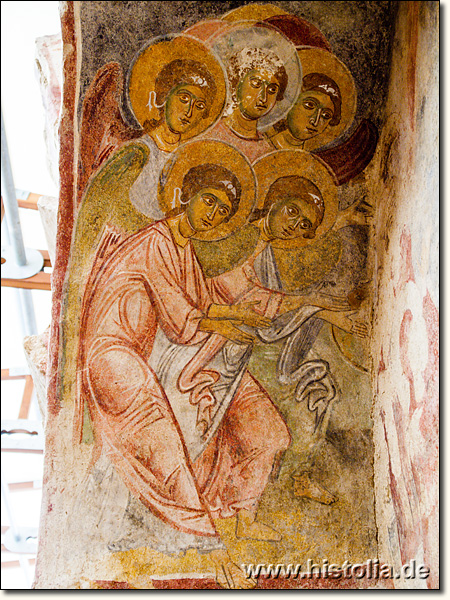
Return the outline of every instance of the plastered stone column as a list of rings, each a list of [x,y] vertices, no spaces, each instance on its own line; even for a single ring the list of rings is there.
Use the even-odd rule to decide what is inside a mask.
[[[372,172],[373,202],[378,206],[374,244],[376,251],[376,291],[372,338],[374,404],[375,490],[380,560],[398,568],[415,560],[416,572],[421,564],[432,570],[428,578],[401,578],[393,580],[396,588],[438,588],[438,318],[438,147],[438,2],[400,2],[392,60],[389,96],[386,107],[386,120]]]
[[[433,201],[437,183],[436,164],[437,88],[437,3],[299,3],[285,3],[318,23],[336,20],[332,40],[342,40],[342,58],[349,58],[358,77],[362,116],[375,116],[381,135],[379,150],[370,167],[345,191],[345,207],[363,198],[378,208],[369,250],[375,293],[371,337],[374,408],[369,416],[370,378],[364,370],[364,388],[349,376],[342,379],[347,401],[335,415],[341,437],[334,435],[322,460],[322,475],[338,478],[339,501],[329,506],[295,500],[289,484],[268,499],[271,522],[286,528],[281,546],[248,542],[246,553],[236,552],[238,563],[307,561],[313,553],[337,564],[367,560],[377,554],[381,561],[397,568],[411,560],[432,567],[435,560],[437,532],[436,449],[436,371],[437,281],[433,246],[437,223]],[[143,508],[134,490],[129,491],[114,466],[99,462],[103,429],[91,426],[86,398],[80,393],[87,364],[77,350],[90,340],[76,320],[85,304],[77,303],[89,280],[78,266],[77,249],[92,251],[90,239],[82,233],[93,229],[96,214],[86,200],[80,156],[85,158],[89,175],[95,163],[81,149],[110,151],[119,139],[102,112],[98,121],[101,140],[95,138],[91,113],[83,108],[103,106],[96,94],[88,95],[90,82],[96,91],[97,76],[111,60],[126,71],[141,44],[150,37],[184,28],[201,3],[186,3],[189,10],[176,3],[93,3],[63,2],[61,8],[63,38],[64,100],[60,124],[60,194],[57,218],[58,231],[52,280],[53,304],[48,366],[46,456],[40,537],[34,589],[120,589],[186,585],[185,574],[217,586],[214,567],[203,550],[169,558],[158,542],[172,541],[180,533],[159,534],[154,522],[139,521]],[[364,394],[363,429],[370,432],[371,416],[374,422],[375,494],[372,489],[372,454],[368,443],[358,445],[351,419],[359,394]],[[100,216],[107,216],[124,201],[121,175],[111,194],[109,186],[99,186],[96,207],[105,207]],[[394,10],[385,15],[385,28],[380,25],[380,11],[385,7],[397,9],[396,36],[393,49],[390,96],[386,107],[385,85],[390,68],[388,60]],[[115,83],[106,98],[112,125],[118,127],[120,115]],[[396,588],[437,586],[436,572],[429,579],[395,580]],[[356,587],[391,587],[392,582],[353,579],[341,584]],[[375,53],[372,43],[379,33],[385,53]],[[377,552],[373,512],[374,497],[376,502],[379,547]],[[292,432],[304,436],[304,429],[291,417]],[[210,15],[221,16],[224,4],[216,3]],[[97,413],[97,399],[90,391],[94,417]],[[365,22],[371,23],[370,33],[360,34]],[[292,539],[292,554],[285,552],[287,539]],[[356,260],[348,260],[352,272],[357,270]],[[267,370],[268,361],[261,360],[260,371]],[[98,257],[108,261],[100,244]],[[294,508],[295,515],[275,513]],[[160,518],[147,509],[145,518]],[[240,544],[233,532],[230,544]],[[342,582],[330,581],[330,587],[339,587]],[[158,534],[156,550],[150,542]],[[114,231],[108,242],[117,241]]]

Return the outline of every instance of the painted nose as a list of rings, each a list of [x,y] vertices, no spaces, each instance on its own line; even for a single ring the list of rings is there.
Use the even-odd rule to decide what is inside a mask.
[[[207,219],[212,222],[216,214],[217,208],[217,204],[214,204],[210,209],[206,216],[207,216]]]
[[[300,216],[293,220],[289,227],[290,230],[295,231],[298,227],[301,221],[302,217],[303,216]]]
[[[266,86],[263,84],[261,88],[260,95],[260,100],[265,103],[267,100],[267,86]]]
[[[312,124],[317,127],[319,125],[321,114],[321,109],[319,108],[312,116],[310,121],[311,123]]]
[[[191,100],[187,108],[188,108],[186,114],[187,117],[191,117],[193,112],[194,102],[195,101]]]

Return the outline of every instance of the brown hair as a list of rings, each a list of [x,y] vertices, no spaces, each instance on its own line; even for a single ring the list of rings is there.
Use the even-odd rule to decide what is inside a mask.
[[[317,91],[328,95],[333,103],[334,107],[334,113],[330,123],[331,126],[338,125],[341,119],[341,111],[342,99],[339,87],[335,81],[326,75],[318,73],[310,73],[304,77],[302,81],[302,92],[311,91]]]
[[[339,124],[341,119],[341,113],[342,99],[339,87],[335,81],[326,75],[318,73],[310,73],[303,78],[302,82],[301,93],[309,91],[317,91],[328,95],[333,102],[334,110],[334,114],[330,121],[330,126],[334,126]],[[282,119],[274,125],[274,129],[278,133],[285,131],[288,127],[286,119]]]
[[[182,204],[187,204],[191,198],[201,190],[208,187],[222,190],[226,193],[231,205],[231,210],[227,220],[229,220],[237,211],[239,206],[241,195],[241,186],[237,177],[230,171],[224,167],[213,164],[203,164],[191,168],[186,174],[183,179],[180,199]]]
[[[209,113],[209,109],[216,94],[217,88],[214,79],[206,67],[200,62],[188,59],[177,59],[165,65],[159,73],[155,81],[155,102],[159,109],[159,120],[153,119],[145,121],[144,128],[148,131],[150,131],[159,125],[163,119],[164,109],[164,105],[170,93],[176,86],[183,85],[194,85],[203,88],[207,88],[211,95],[211,100],[207,105],[206,109],[201,118],[206,118]]]
[[[322,195],[320,191],[314,183],[303,177],[295,175],[281,177],[277,179],[270,186],[261,209],[256,209],[252,214],[250,220],[252,222],[265,217],[270,211],[273,205],[285,201],[294,197],[300,197],[312,206],[315,210],[317,217],[317,224],[314,229],[304,233],[304,237],[312,238],[315,234],[315,231],[324,219],[325,207]],[[314,195],[318,200],[313,199],[310,195]]]

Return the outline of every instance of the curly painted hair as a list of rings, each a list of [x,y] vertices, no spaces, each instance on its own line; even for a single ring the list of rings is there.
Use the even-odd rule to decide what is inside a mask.
[[[234,96],[241,80],[249,71],[254,70],[266,69],[273,73],[279,84],[279,88],[276,100],[279,101],[283,99],[288,83],[288,76],[285,68],[281,61],[275,53],[269,50],[262,50],[258,48],[243,49],[238,53],[234,54],[230,59],[227,71],[230,87]]]

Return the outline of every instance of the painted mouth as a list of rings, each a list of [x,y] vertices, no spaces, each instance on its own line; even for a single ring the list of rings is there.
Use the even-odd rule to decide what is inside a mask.
[[[201,221],[205,226],[210,227],[213,225],[211,223],[207,221],[202,219]]]
[[[317,131],[316,129],[307,127],[306,130],[310,133],[314,133],[314,134],[318,133],[318,129]]]

